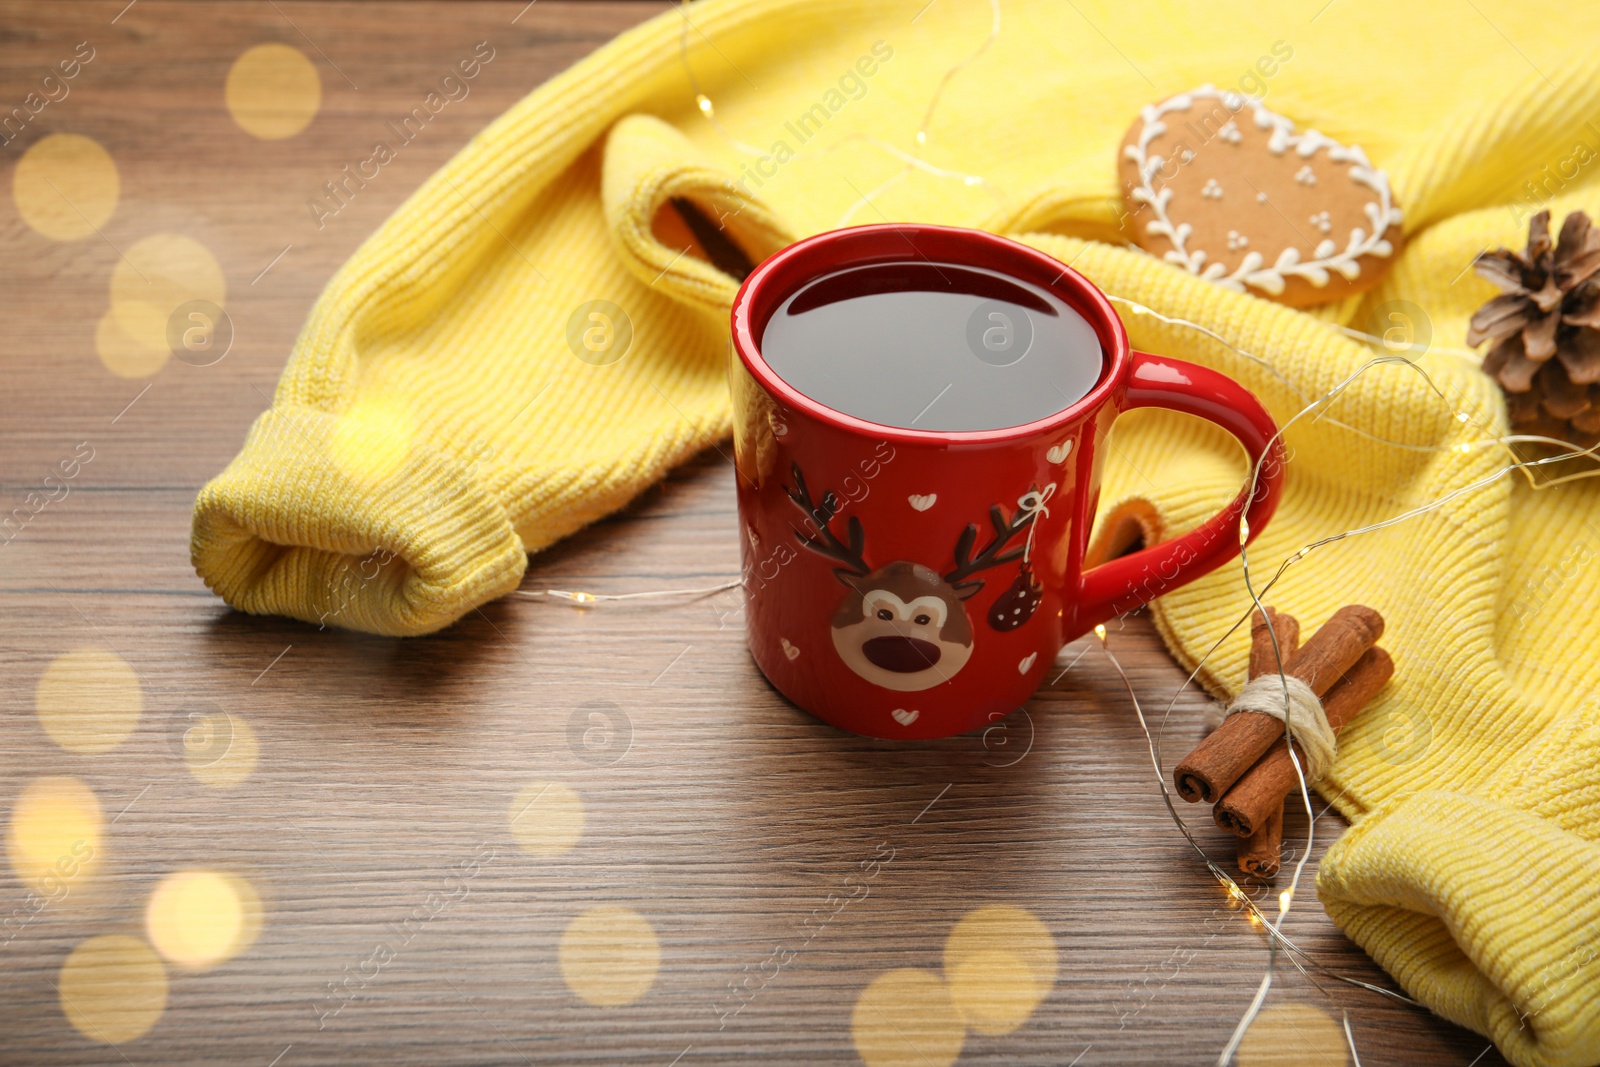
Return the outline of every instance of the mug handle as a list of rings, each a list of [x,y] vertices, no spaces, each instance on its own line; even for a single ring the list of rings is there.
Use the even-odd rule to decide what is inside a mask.
[[[1161,407],[1198,416],[1227,429],[1245,446],[1253,472],[1261,464],[1253,498],[1248,483],[1222,511],[1182,536],[1100,564],[1081,575],[1075,624],[1069,632],[1078,634],[1210,572],[1232,559],[1241,550],[1238,528],[1240,512],[1245,511],[1249,541],[1255,538],[1275,512],[1282,490],[1284,451],[1275,422],[1254,395],[1231,379],[1202,365],[1134,350],[1129,384],[1121,412],[1141,407]]]

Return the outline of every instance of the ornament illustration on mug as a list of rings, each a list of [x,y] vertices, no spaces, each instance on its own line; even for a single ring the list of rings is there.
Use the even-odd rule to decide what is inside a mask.
[[[973,556],[980,529],[976,523],[967,524],[954,545],[954,568],[944,573],[916,561],[896,560],[875,569],[865,561],[866,530],[859,516],[848,519],[844,541],[831,528],[840,506],[837,494],[825,490],[820,501],[813,499],[798,463],[791,465],[793,486],[786,489],[791,500],[805,513],[816,535],[793,531],[802,546],[840,564],[832,573],[847,589],[831,620],[832,642],[841,659],[855,674],[883,688],[906,692],[923,690],[949,680],[965,666],[974,651],[974,629],[964,602],[985,587],[979,572],[1022,560],[1015,582],[992,605],[987,621],[995,631],[1013,631],[1031,618],[1044,593],[1029,565],[1033,524],[1057,486],[1031,487],[1008,518],[1000,504],[991,505],[989,516],[993,531],[987,543]],[[1024,544],[1006,548],[1024,529],[1029,533]]]

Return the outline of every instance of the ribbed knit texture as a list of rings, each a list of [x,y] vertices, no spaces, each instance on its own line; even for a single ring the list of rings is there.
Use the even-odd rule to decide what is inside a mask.
[[[1322,861],[1318,889],[1332,917],[1412,994],[1444,1016],[1489,1035],[1518,1067],[1600,1064],[1600,697],[1600,485],[1586,481],[1533,492],[1495,447],[1457,447],[1506,432],[1502,399],[1461,347],[1469,314],[1493,292],[1466,268],[1484,246],[1522,244],[1531,177],[1554,212],[1600,211],[1600,162],[1574,149],[1600,150],[1600,7],[1518,2],[1336,3],[1317,16],[1245,2],[1173,6],[1004,0],[999,40],[949,79],[922,153],[945,173],[908,168],[883,143],[907,149],[944,74],[983,44],[992,15],[984,3],[711,0],[646,22],[527,96],[415,193],[336,276],[311,313],[269,410],[197,502],[192,555],[204,580],[235,607],[389,634],[427,633],[517,586],[526,555],[612,511],[727,428],[727,275],[657,239],[662,204],[688,198],[758,259],[793,238],[849,223],[910,220],[979,226],[1016,236],[1075,266],[1112,295],[1204,325],[1251,355],[1118,304],[1136,346],[1206,363],[1242,381],[1283,421],[1354,373],[1374,352],[1331,327],[1385,332],[1391,311],[1424,308],[1435,348],[1408,365],[1369,370],[1319,420],[1302,419],[1285,436],[1292,457],[1280,512],[1249,552],[1258,582],[1301,546],[1459,494],[1401,524],[1327,545],[1290,568],[1268,599],[1309,622],[1356,601],[1383,611],[1397,675],[1345,732],[1323,792],[1355,825]],[[1204,284],[1144,254],[1119,246],[1115,148],[1141,105],[1208,81],[1233,88],[1281,40],[1295,51],[1265,82],[1269,106],[1364,149],[1392,175],[1409,239],[1391,274],[1375,292],[1302,313]],[[1101,546],[1132,524],[1156,538],[1194,526],[1236,492],[1244,470],[1236,445],[1208,424],[1152,409],[1120,421],[1102,495]],[[1174,655],[1191,666],[1249,606],[1238,563],[1160,599],[1153,614]],[[634,327],[627,356],[607,366],[582,362],[566,344],[568,317],[591,299],[620,305]],[[1220,695],[1242,685],[1248,636],[1242,629],[1202,666],[1201,682]],[[894,52],[836,98],[826,96],[880,41]],[[791,124],[821,102],[826,122],[803,143]],[[763,163],[734,141],[772,152],[782,139],[794,158]],[[696,86],[714,102],[716,126],[695,105]]]

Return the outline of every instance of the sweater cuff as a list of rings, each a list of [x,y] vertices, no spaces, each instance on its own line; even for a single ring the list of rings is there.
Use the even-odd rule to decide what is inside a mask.
[[[271,408],[256,420],[237,458],[198,494],[193,521],[190,558],[203,581],[233,607],[252,614],[282,614],[310,622],[396,636],[422,635],[446,626],[471,609],[516,588],[526,567],[526,553],[502,505],[483,489],[477,468],[410,438],[402,419],[331,414],[298,405]]]
[[[1494,800],[1441,791],[1424,791],[1364,817],[1332,847],[1322,862],[1317,881],[1320,899],[1335,922],[1413,995],[1438,1014],[1489,1037],[1516,1067],[1593,1067],[1600,1058],[1600,880],[1600,845],[1536,815]]]

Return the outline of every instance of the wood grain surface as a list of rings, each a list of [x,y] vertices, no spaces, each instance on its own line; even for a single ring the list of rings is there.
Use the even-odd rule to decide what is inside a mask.
[[[952,1012],[936,1000],[885,1013],[858,999],[886,971],[918,968],[938,991],[947,937],[975,908],[1010,904],[1039,919],[1058,951],[1059,974],[1006,1033],[966,1032],[959,1064],[1213,1064],[1269,966],[1266,939],[1204,870],[1165,810],[1127,691],[1098,641],[1074,642],[1034,701],[988,733],[917,744],[846,736],[797,712],[765,684],[745,651],[736,595],[576,606],[514,596],[431,638],[391,641],[233,613],[205,590],[188,563],[189,510],[198,487],[227,463],[268,398],[299,325],[327,277],[424,177],[525,92],[628,26],[666,10],[662,3],[93,2],[0,4],[0,108],[17,105],[83,40],[95,57],[1,152],[0,297],[7,345],[0,366],[0,480],[8,513],[85,441],[94,457],[0,549],[4,668],[0,675],[0,804],[12,824],[38,780],[71,776],[91,789],[101,811],[95,863],[45,900],[10,866],[0,884],[0,961],[0,1063],[9,1064],[849,1064],[887,1028]],[[1483,1039],[1341,977],[1397,989],[1322,913],[1309,882],[1284,928],[1311,961],[1302,975],[1279,954],[1267,1017],[1238,1057],[1241,1064],[1343,1064],[1346,1012],[1363,1064],[1500,1064]],[[229,958],[203,969],[169,958],[165,1007],[144,1035],[107,1044],[69,1022],[64,962],[93,937],[160,937],[146,911],[162,880],[179,871],[221,871],[260,897],[260,931]],[[711,585],[737,573],[732,470],[712,449],[615,517],[534,558],[524,587],[618,592]],[[128,249],[157,233],[192,237],[222,266],[235,340],[225,359],[203,368],[174,359],[142,378],[114,375],[96,354],[111,276]],[[26,223],[9,190],[22,152],[50,132],[91,137],[114,159],[121,185],[114,213],[83,240],[51,240]],[[123,659],[135,674],[143,712],[127,737],[102,753],[63,748],[47,731],[46,672],[75,648]],[[305,131],[280,141],[247,137],[223,103],[229,68],[246,49],[270,41],[301,49],[320,73],[321,106]],[[482,40],[496,51],[470,89],[319,229],[305,203]],[[655,934],[660,965],[631,1003],[606,1005],[560,946],[575,922],[600,905],[633,909]],[[1208,699],[1184,682],[1144,617],[1113,624],[1108,641],[1148,710],[1175,701],[1165,748],[1168,766],[1197,738]],[[517,805],[549,788],[582,804],[583,826],[570,850],[527,851],[512,828]],[[224,725],[223,756],[246,775],[230,786],[191,769],[197,721]],[[1181,805],[1203,847],[1231,868],[1234,844],[1201,809]],[[536,799],[544,841],[559,832],[563,810]],[[1317,821],[1317,853],[1342,829],[1330,813]],[[1287,837],[1303,850],[1308,820],[1293,812]],[[906,1062],[951,1063],[933,1043]],[[1276,887],[1251,891],[1275,915]]]

